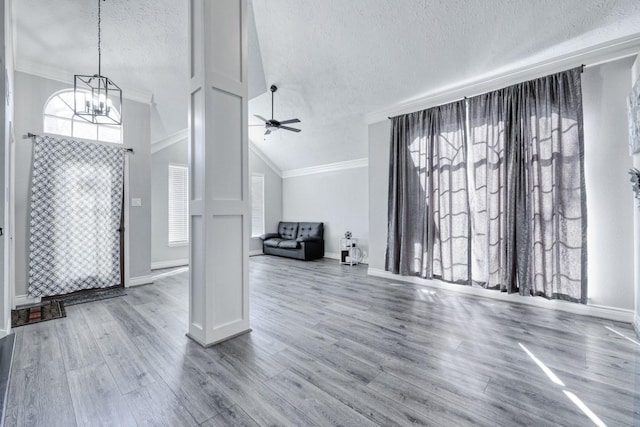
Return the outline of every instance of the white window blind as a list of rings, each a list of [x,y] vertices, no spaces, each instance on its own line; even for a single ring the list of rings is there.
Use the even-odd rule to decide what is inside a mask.
[[[252,237],[258,237],[264,234],[265,223],[264,208],[264,175],[252,175],[251,185],[252,195]]]
[[[188,208],[188,193],[189,189],[188,184],[188,169],[186,166],[174,165],[169,165],[168,174],[168,242],[170,246],[187,244],[188,240],[189,213]]]

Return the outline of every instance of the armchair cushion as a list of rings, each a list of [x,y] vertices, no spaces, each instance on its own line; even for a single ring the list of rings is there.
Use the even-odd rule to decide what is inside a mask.
[[[272,238],[268,239],[263,242],[263,245],[267,247],[274,247],[274,248],[278,247],[281,242],[285,240],[282,239],[277,237],[276,238]]]
[[[296,239],[298,234],[298,222],[284,222],[280,221],[278,227],[278,233],[280,238],[287,239]]]
[[[262,235],[259,238],[263,241],[274,238],[278,238],[281,236],[277,233],[266,233]]]
[[[278,245],[279,248],[288,249],[296,249],[299,247],[299,243],[295,240],[281,240]]]
[[[323,222],[300,222],[299,224],[297,237],[298,241],[302,241],[323,240]],[[312,239],[305,239],[309,237]],[[307,240],[300,240],[301,238]]]

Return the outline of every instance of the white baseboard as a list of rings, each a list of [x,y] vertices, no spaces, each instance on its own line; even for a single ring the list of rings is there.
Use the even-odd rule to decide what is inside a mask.
[[[14,306],[16,307],[28,305],[39,304],[41,301],[41,297],[32,297],[28,295],[16,295],[14,298]]]
[[[432,280],[409,276],[400,276],[384,270],[368,268],[368,275],[439,289],[475,296],[497,300],[506,301],[525,305],[561,311],[576,314],[602,318],[610,320],[628,323],[634,322],[634,311],[612,307],[593,305],[587,305],[558,300],[550,300],[540,297],[529,297],[468,286],[448,283],[437,280]],[[638,330],[639,322],[635,329]]]
[[[634,329],[636,333],[637,336],[640,337],[640,316],[637,312],[636,314],[635,312],[633,322]]]
[[[326,258],[340,261],[340,253],[326,252],[325,253],[324,258]],[[366,256],[358,263],[361,264],[367,264],[368,266],[368,257]]]
[[[11,332],[11,313],[9,313],[4,325],[5,326],[1,329],[0,330],[0,338],[2,338],[10,334]]]
[[[189,260],[187,259],[179,259],[177,260],[163,261],[151,263],[151,270],[178,267],[189,265]]]
[[[133,287],[153,283],[154,277],[151,275],[147,275],[149,276],[144,276],[132,277],[128,279],[126,287]]]
[[[325,252],[324,257],[325,258],[333,259],[336,260],[340,260],[340,254],[338,253],[329,252]]]
[[[186,272],[189,270],[189,266],[183,266],[185,267],[178,268],[168,271],[156,274],[152,274],[152,277],[153,281],[167,277],[168,277]]]
[[[261,249],[257,250],[251,250],[250,249],[249,254],[250,258],[252,256],[263,255],[263,250]]]

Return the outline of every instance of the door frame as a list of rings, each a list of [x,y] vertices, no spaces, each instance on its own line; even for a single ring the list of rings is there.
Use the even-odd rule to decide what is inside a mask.
[[[126,288],[130,286],[130,244],[130,232],[129,228],[130,218],[130,190],[129,183],[130,175],[129,166],[130,162],[128,154],[125,154],[124,177],[124,255],[124,280],[123,287]]]

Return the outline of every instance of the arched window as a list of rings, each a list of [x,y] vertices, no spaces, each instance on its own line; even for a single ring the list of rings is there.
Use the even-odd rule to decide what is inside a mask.
[[[79,117],[74,117],[74,94],[73,89],[68,89],[56,93],[49,98],[45,105],[43,116],[44,132],[59,135],[112,143],[122,143],[122,126],[90,123]],[[117,118],[121,112],[116,111]]]

